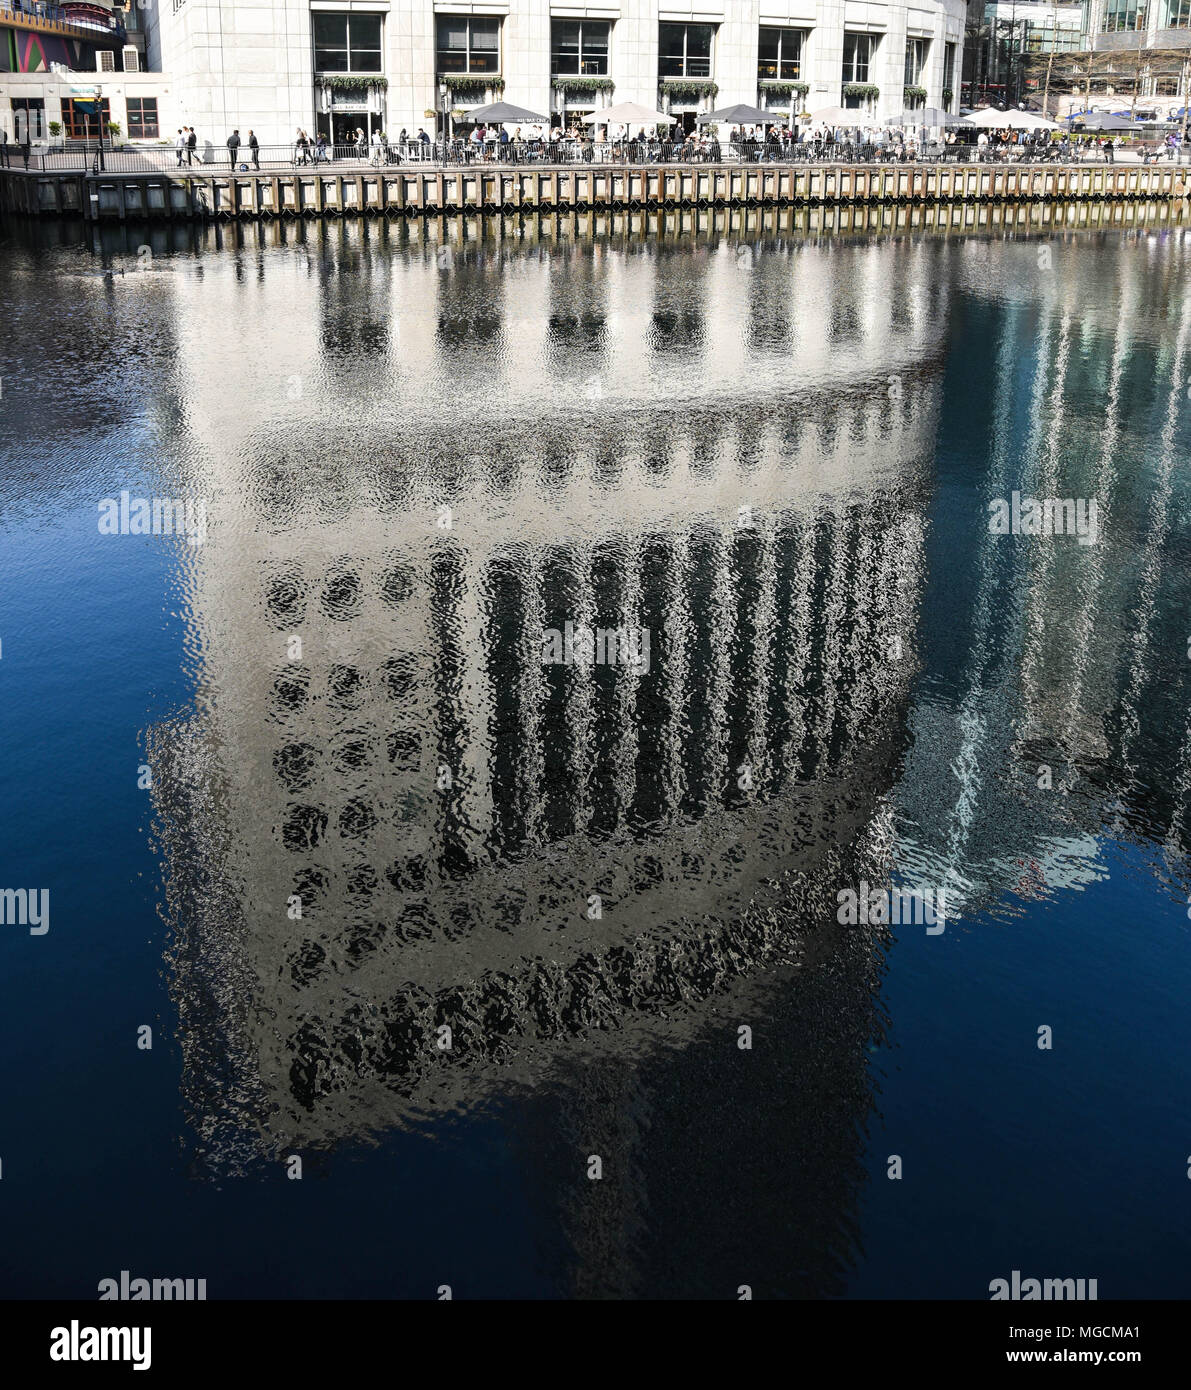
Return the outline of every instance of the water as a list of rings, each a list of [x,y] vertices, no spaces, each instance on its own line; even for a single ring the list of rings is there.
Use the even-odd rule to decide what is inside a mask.
[[[105,231],[8,225],[0,274],[9,327],[0,351],[0,745],[4,750],[0,881],[50,889],[50,932],[2,927],[4,1115],[1,1142],[5,1296],[92,1296],[105,1276],[206,1277],[209,1297],[616,1296],[983,1297],[1000,1276],[1098,1278],[1100,1297],[1187,1297],[1188,1010],[1188,470],[1191,313],[1184,230],[1175,223],[1053,235],[827,236],[690,216],[661,237],[614,218],[577,228],[507,222],[154,231]],[[1013,492],[1099,502],[1097,543],[989,533],[989,502]],[[948,894],[945,930],[837,921],[839,892],[861,885]],[[99,533],[99,503],[121,495],[205,501],[206,537]],[[569,623],[625,632],[603,665],[543,661]]]

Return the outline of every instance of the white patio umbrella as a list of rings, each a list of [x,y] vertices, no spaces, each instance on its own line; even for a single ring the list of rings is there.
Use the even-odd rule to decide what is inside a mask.
[[[676,118],[636,103],[628,102],[595,111],[581,118],[584,124],[595,125],[670,125]]]
[[[809,114],[809,121],[832,126],[860,127],[872,123],[874,119],[870,113],[864,110],[839,106],[820,108]]]
[[[979,127],[1003,129],[1059,129],[1059,124],[1032,112],[1013,109],[1000,112],[994,108],[983,108],[962,118],[961,123]]]
[[[948,113],[940,108],[923,107],[908,109],[883,119],[878,123],[885,126],[941,127],[946,125],[951,118]]]

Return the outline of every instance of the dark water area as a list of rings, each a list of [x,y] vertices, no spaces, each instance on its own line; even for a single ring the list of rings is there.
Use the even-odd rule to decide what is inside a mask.
[[[8,901],[0,942],[2,1296],[88,1298],[110,1276],[205,1277],[209,1297],[583,1298],[979,1298],[1002,1276],[1096,1278],[1101,1299],[1191,1296],[1188,1250],[1189,879],[1191,302],[1185,229],[1173,221],[1081,232],[826,236],[710,213],[660,235],[611,217],[589,230],[527,220],[152,230],[0,225],[0,786],[0,888],[48,890],[49,931],[33,935]],[[1084,503],[1080,534],[999,534],[989,519],[1014,494]],[[846,918],[849,891],[944,905],[942,923]],[[135,499],[177,499],[185,533],[135,533]]]

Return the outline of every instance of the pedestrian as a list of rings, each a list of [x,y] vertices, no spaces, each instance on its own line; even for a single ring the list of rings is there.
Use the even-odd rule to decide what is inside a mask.
[[[1106,164],[1115,164],[1114,155],[1114,143],[1110,135],[1104,142],[1104,152]]]
[[[230,167],[234,170],[237,162],[238,152],[241,141],[238,129],[233,131],[232,135],[228,137],[226,144],[229,151]]]
[[[187,152],[187,160],[188,166],[194,165],[194,158],[197,145],[197,137],[195,128],[191,127],[187,129],[187,138],[186,142]]]
[[[177,167],[182,167],[186,148],[186,136],[184,128],[179,128],[175,142],[176,155],[177,161]]]
[[[247,144],[252,153],[253,169],[259,171],[260,166],[259,163],[259,142],[252,129],[250,129]]]

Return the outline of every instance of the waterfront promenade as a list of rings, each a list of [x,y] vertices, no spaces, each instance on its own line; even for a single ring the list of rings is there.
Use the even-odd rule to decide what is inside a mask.
[[[565,212],[591,209],[760,206],[955,205],[1164,201],[1185,199],[1189,190],[1185,169],[1165,161],[1148,165],[1013,163],[737,163],[657,164],[308,167],[268,171],[172,169],[100,173],[0,170],[0,210],[38,216],[80,215],[89,220],[237,218],[241,217],[469,213],[520,211]]]

